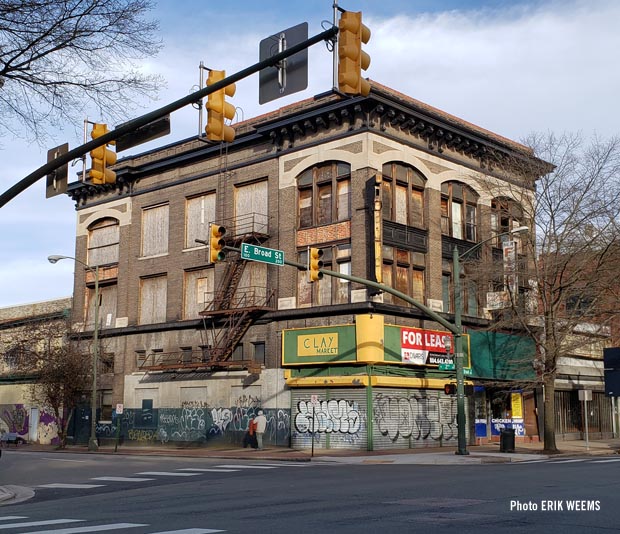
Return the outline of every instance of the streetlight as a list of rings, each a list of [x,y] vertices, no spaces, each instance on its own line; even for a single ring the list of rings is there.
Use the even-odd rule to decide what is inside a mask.
[[[454,356],[456,375],[457,389],[457,418],[458,440],[456,455],[468,455],[466,440],[466,419],[465,408],[463,352],[462,339],[462,310],[460,276],[460,259],[477,249],[487,242],[503,235],[507,235],[524,232],[530,229],[526,226],[521,226],[510,231],[504,232],[497,234],[478,243],[467,250],[459,256],[458,247],[454,246],[453,253],[454,299],[455,305],[454,320],[454,324],[456,331],[454,334],[455,342],[455,351]]]
[[[89,451],[98,451],[98,446],[96,432],[97,380],[98,345],[99,323],[99,266],[97,265],[93,268],[82,261],[70,256],[58,255],[50,255],[47,260],[54,265],[60,260],[69,259],[81,264],[88,270],[94,274],[95,282],[94,303],[95,301],[94,312],[94,323],[92,361],[92,385],[91,408],[91,426],[88,447]]]

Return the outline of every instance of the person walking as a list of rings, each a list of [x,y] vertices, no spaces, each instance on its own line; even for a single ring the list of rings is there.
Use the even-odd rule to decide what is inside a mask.
[[[263,435],[266,429],[267,424],[267,420],[262,410],[258,410],[258,414],[254,421],[256,425],[256,435],[258,446],[258,450],[263,450]]]
[[[243,448],[249,446],[254,449],[257,449],[258,447],[256,435],[256,424],[255,419],[251,418],[248,422],[248,430],[247,430],[243,440]]]

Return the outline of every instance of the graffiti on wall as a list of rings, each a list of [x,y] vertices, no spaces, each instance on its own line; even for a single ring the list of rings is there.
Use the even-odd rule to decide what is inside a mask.
[[[308,401],[299,401],[297,407],[297,412],[294,423],[296,431],[303,433],[309,432],[314,433],[337,433],[354,434],[358,433],[361,427],[361,418],[357,402],[353,402],[342,399],[338,400],[332,399],[333,400],[318,401],[313,403]]]
[[[451,440],[457,438],[456,410],[456,400],[451,398],[427,397],[423,395],[399,396],[401,395],[377,394],[373,403],[374,420],[378,432],[395,442],[399,438],[404,438],[416,440]]]
[[[153,408],[147,421],[141,409],[126,409],[110,423],[99,423],[96,428],[97,438],[114,438],[118,435],[124,444],[156,445],[172,442],[181,443],[204,444],[213,441],[220,441],[235,445],[239,444],[248,428],[250,419],[256,415],[260,403],[256,401],[248,402],[243,401],[232,407],[218,407],[200,406],[190,403],[181,408]],[[264,438],[266,444],[288,445],[290,437],[290,411],[281,409],[276,410],[263,408],[267,419],[267,427]]]
[[[23,404],[7,404],[0,407],[0,431],[16,433],[27,438],[29,421],[28,413]]]

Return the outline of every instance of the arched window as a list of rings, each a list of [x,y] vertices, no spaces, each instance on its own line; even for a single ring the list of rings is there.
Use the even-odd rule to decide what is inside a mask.
[[[477,221],[478,217],[477,206],[479,196],[473,189],[466,185],[458,182],[446,182],[442,184],[441,193],[441,215],[442,233],[458,239],[474,242],[477,242]]]
[[[426,181],[423,175],[411,166],[397,162],[392,162],[382,165],[382,214],[384,219],[407,225],[418,227],[424,227],[424,190]]]
[[[325,162],[304,171],[297,179],[298,187],[298,228],[305,228],[333,223],[350,219],[351,215],[350,175],[350,165],[342,162]]]
[[[105,218],[92,223],[88,228],[88,264],[92,266],[118,263],[119,259],[119,220],[112,218]]]

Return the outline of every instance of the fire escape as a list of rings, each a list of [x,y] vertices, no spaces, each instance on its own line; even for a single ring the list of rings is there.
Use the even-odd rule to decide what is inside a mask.
[[[224,273],[216,290],[213,295],[207,295],[208,306],[201,312],[206,330],[210,337],[210,343],[205,355],[205,364],[211,368],[227,368],[240,366],[254,372],[260,373],[260,364],[250,359],[233,359],[234,351],[252,324],[264,314],[274,309],[275,299],[275,291],[264,286],[240,286],[248,261],[241,258],[240,253],[227,250]],[[250,214],[230,220],[217,222],[228,230],[224,237],[227,246],[240,248],[241,243],[262,244],[268,239],[268,219],[267,215]]]

